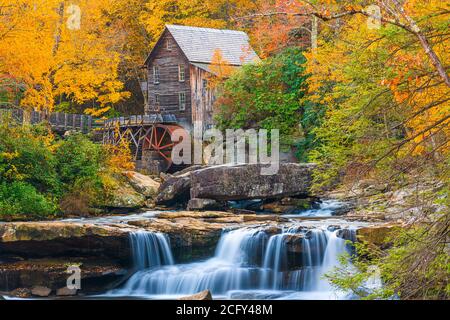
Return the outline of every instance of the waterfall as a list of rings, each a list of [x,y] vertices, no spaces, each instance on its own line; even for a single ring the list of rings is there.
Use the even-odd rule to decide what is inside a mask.
[[[141,270],[156,266],[171,265],[174,263],[168,237],[162,233],[142,232],[134,232],[129,234],[132,255],[133,259],[133,265],[136,270]]]
[[[283,270],[287,268],[287,252],[285,239],[286,235],[284,233],[279,235],[275,235],[270,238],[265,253],[263,263],[264,272],[261,285],[263,288],[267,287],[275,290],[282,286]]]
[[[266,242],[268,237],[264,232],[258,229],[248,229],[244,228],[228,232],[224,232],[216,248],[215,257],[220,260],[229,261],[242,265],[254,265],[258,263],[258,260],[262,255],[264,251]]]
[[[315,217],[330,217],[334,215],[338,209],[342,208],[343,204],[340,202],[336,200],[324,200],[324,201],[320,203],[318,208],[314,208],[305,210],[299,209],[295,210],[289,214],[284,215],[286,216],[292,216]]]
[[[215,256],[207,261],[182,265],[164,266],[156,270],[143,270],[133,275],[128,281],[122,291],[123,294],[138,294],[170,295],[189,294],[208,289],[215,293],[224,293],[230,290],[237,289],[245,289],[251,287],[252,279],[255,278],[255,270],[252,270],[251,265],[257,263],[256,259],[260,256],[267,236],[263,233],[256,229],[238,229],[223,234],[217,246]]]
[[[305,248],[303,255],[303,265],[308,267],[317,266],[321,265],[324,257],[324,253],[327,247],[328,243],[328,235],[327,237],[328,232],[320,229],[315,229],[308,232],[305,239],[303,240],[303,244]]]
[[[130,236],[135,264],[138,271],[127,282],[123,288],[115,290],[116,295],[134,295],[166,297],[192,294],[208,289],[215,295],[230,297],[241,297],[256,291],[258,296],[266,294],[273,295],[277,292],[327,292],[333,289],[322,276],[338,264],[339,255],[347,251],[345,240],[338,237],[338,230],[317,229],[309,230],[295,228],[284,230],[280,234],[270,235],[262,228],[243,228],[236,230],[222,232],[214,257],[204,261],[174,265],[167,238],[162,234],[152,233],[135,233]]]

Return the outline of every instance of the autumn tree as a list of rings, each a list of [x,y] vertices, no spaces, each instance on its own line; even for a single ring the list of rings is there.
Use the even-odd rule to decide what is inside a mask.
[[[293,14],[304,9],[305,4],[299,1],[274,0],[272,1],[264,1],[259,4],[255,13],[251,13],[248,15],[241,14],[232,18],[237,24],[245,27],[251,35],[251,41],[253,46],[258,52],[260,57],[264,58],[278,53],[289,47],[296,46],[305,49],[310,47],[316,43],[317,31],[317,22],[314,17],[306,16],[300,16]],[[284,13],[282,14],[273,14],[275,13]]]
[[[379,265],[388,295],[396,294],[403,298],[448,298],[448,289],[445,285],[448,274],[445,270],[449,257],[447,248],[449,227],[448,200],[450,191],[449,146],[450,116],[448,62],[448,6],[441,1],[399,0],[367,1],[339,1],[329,0],[305,1],[297,0],[298,8],[268,7],[264,10],[242,18],[266,22],[275,19],[287,21],[296,17],[307,17],[318,20],[317,44],[306,54],[309,91],[307,98],[324,107],[325,113],[322,120],[313,131],[316,146],[308,155],[309,160],[317,163],[319,167],[315,174],[315,189],[320,190],[340,183],[353,189],[361,179],[370,178],[385,186],[386,190],[394,191],[401,187],[421,189],[431,180],[434,187],[426,197],[417,197],[414,205],[419,212],[409,221],[410,227],[397,238],[392,249],[370,262]],[[334,275],[335,284],[346,289],[356,289],[367,273],[354,275],[348,268]],[[361,263],[362,270],[369,265]],[[294,23],[286,26],[295,28]]]
[[[25,85],[24,96],[21,102],[22,106],[45,110],[67,110],[71,104],[83,106],[87,113],[100,115],[108,111],[114,103],[128,97],[128,93],[123,91],[123,83],[119,80],[118,69],[120,54],[116,48],[117,32],[109,23],[106,14],[113,0],[97,0],[93,1],[81,0],[74,2],[55,0],[15,1],[5,0],[0,3],[0,54],[1,60],[0,71]]]

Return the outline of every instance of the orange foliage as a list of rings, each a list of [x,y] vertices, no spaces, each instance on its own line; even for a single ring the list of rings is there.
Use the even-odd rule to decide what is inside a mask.
[[[108,162],[108,167],[115,173],[121,173],[125,171],[135,170],[135,165],[134,165],[132,153],[131,153],[129,141],[122,139],[117,145],[109,144],[104,146],[108,155],[109,155]],[[116,128],[116,135],[119,133],[118,128]]]

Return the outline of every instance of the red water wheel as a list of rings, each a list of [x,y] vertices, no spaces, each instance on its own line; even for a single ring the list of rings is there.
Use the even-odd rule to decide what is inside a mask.
[[[143,152],[145,152],[151,160],[158,162],[160,167],[160,171],[165,172],[171,167],[173,162],[171,158],[173,147],[177,144],[172,141],[172,133],[176,130],[183,129],[180,126],[172,125],[157,124],[152,127],[149,132],[145,138],[143,145]]]

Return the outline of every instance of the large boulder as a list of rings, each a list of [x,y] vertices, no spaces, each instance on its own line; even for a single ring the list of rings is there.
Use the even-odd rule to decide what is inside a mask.
[[[191,198],[214,199],[212,200],[227,201],[253,199],[270,199],[297,196],[308,196],[310,192],[309,190],[312,182],[312,172],[315,166],[311,164],[281,163],[277,173],[273,175],[262,175],[261,170],[266,165],[258,164],[251,164],[228,166],[215,166],[193,171],[191,173]]]
[[[137,172],[132,171],[124,172],[124,176],[128,179],[128,181],[135,190],[139,193],[143,195],[148,198],[151,198],[157,195],[160,184],[148,176],[142,174]]]
[[[186,173],[174,176],[167,176],[165,180],[161,185],[159,189],[158,194],[155,200],[155,204],[165,205],[186,204],[189,200],[191,183],[190,172],[186,172]]]
[[[106,208],[109,212],[114,213],[127,213],[132,212],[145,206],[146,204],[146,197],[142,194],[138,192],[130,185],[125,183],[119,185],[116,189],[112,191],[109,197],[106,201],[102,206]]]

